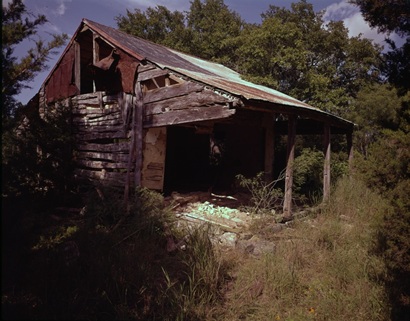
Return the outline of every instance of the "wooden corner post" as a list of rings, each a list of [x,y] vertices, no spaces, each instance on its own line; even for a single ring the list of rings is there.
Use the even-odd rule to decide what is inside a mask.
[[[294,159],[295,149],[296,127],[296,115],[288,115],[288,127],[287,150],[287,161],[285,181],[285,187],[284,204],[283,211],[285,220],[290,220],[292,217],[292,207],[291,209],[292,201],[293,174]]]

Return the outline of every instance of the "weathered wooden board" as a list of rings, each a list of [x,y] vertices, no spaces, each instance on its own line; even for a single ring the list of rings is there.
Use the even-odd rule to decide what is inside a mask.
[[[89,152],[80,152],[80,151],[76,153],[76,159],[93,160],[107,161],[126,162],[128,161],[128,154],[116,153],[109,153]]]
[[[157,68],[156,69],[152,69],[138,74],[138,81],[144,81],[153,78],[163,76],[168,74],[168,72],[169,71]]]
[[[89,123],[77,124],[77,128],[79,132],[109,132],[118,131],[122,129],[124,127],[121,120],[113,120],[109,121],[103,122],[97,124]]]
[[[214,106],[217,104],[226,104],[229,100],[222,96],[203,91],[198,92],[192,92],[181,96],[159,101],[145,105],[145,115],[159,114],[165,112],[184,109],[196,107],[203,107]]]
[[[171,125],[187,123],[203,121],[215,119],[220,119],[229,117],[235,114],[235,110],[224,106],[213,106],[211,107],[203,107],[191,108],[182,110],[178,110],[164,113],[156,115],[149,115],[144,118],[144,128],[167,126]]]
[[[81,133],[82,134],[77,134],[76,137],[80,142],[83,141],[89,141],[105,139],[107,139],[128,138],[126,133],[125,132],[121,130],[122,131],[103,133],[89,133],[85,134]]]
[[[121,152],[129,152],[129,142],[118,142],[120,143],[104,144],[92,144],[94,143],[86,144],[81,144],[76,146],[76,150],[81,151],[105,152],[112,152],[116,153]]]
[[[144,104],[146,104],[171,98],[185,95],[189,93],[194,92],[202,91],[204,87],[196,83],[190,82],[186,82],[179,84],[160,88],[149,91],[144,94],[143,100]]]
[[[85,167],[99,170],[106,169],[122,169],[126,170],[128,162],[118,162],[99,161],[87,160],[77,159],[76,161],[81,167]]]

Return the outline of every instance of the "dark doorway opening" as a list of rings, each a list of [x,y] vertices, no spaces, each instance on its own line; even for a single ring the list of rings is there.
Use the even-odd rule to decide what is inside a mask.
[[[172,126],[167,128],[167,144],[164,189],[165,194],[169,194],[174,191],[182,192],[199,191],[211,191],[215,193],[223,193],[231,191],[235,186],[236,175],[241,174],[247,177],[252,177],[264,170],[264,129],[256,126],[241,126],[223,123],[216,123],[210,133],[198,133],[194,126],[190,127]]]
[[[211,183],[210,177],[209,150],[209,144],[210,138],[209,134],[196,134],[195,127],[170,126],[167,130],[166,164],[165,169],[164,192],[168,194],[174,191],[185,192],[199,190],[207,190]]]

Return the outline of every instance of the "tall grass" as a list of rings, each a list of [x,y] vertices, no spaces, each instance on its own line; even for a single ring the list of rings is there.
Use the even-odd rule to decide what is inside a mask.
[[[286,230],[278,243],[274,254],[268,254],[259,259],[247,260],[237,267],[237,277],[233,290],[228,293],[223,320],[387,320],[388,308],[384,290],[380,277],[385,273],[385,268],[381,259],[372,253],[375,244],[377,229],[386,207],[384,201],[360,183],[349,179],[342,179],[333,192],[332,200],[316,218],[295,222],[293,228]],[[253,295],[256,284],[261,289],[258,296]]]
[[[373,251],[381,218],[387,209],[384,201],[357,181],[346,179],[339,182],[332,194],[332,201],[310,218],[297,221],[289,228],[282,230],[276,240],[275,252],[255,258],[233,250],[225,252],[216,248],[210,240],[212,231],[208,225],[177,231],[160,195],[146,190],[137,191],[128,208],[124,208],[120,198],[113,191],[106,191],[101,195],[88,195],[87,209],[82,219],[75,221],[68,217],[68,228],[61,230],[61,222],[54,226],[47,226],[47,237],[37,237],[37,244],[31,244],[27,265],[21,267],[21,277],[6,282],[2,298],[3,318],[8,319],[164,320],[369,320],[386,320],[389,312],[382,281],[386,272],[382,261]],[[174,229],[172,233],[177,239],[188,234],[187,250],[169,254],[166,249],[168,233],[164,228],[164,224]],[[66,266],[61,246],[67,241],[76,243],[79,255]]]

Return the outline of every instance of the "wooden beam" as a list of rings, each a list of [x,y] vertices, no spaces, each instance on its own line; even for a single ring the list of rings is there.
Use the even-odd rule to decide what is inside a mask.
[[[330,196],[330,176],[331,146],[330,137],[331,135],[330,130],[330,126],[328,123],[324,123],[324,154],[325,156],[323,174],[323,202],[327,202],[329,200]]]
[[[188,109],[195,107],[206,107],[219,104],[222,105],[226,104],[230,101],[224,97],[218,95],[210,92],[200,91],[202,92],[192,92],[185,95],[181,95],[177,97],[167,99],[148,104],[145,104],[145,115],[159,114],[173,110],[177,110]]]
[[[176,110],[155,115],[149,115],[145,117],[144,122],[144,126],[145,128],[166,126],[180,124],[197,122],[211,120],[216,119],[220,119],[229,117],[235,114],[235,109],[230,109],[224,106],[213,106],[209,107],[190,108],[182,110]]]
[[[75,41],[74,45],[75,47],[75,57],[74,64],[75,62],[74,70],[74,74],[75,84],[79,92],[81,91],[81,63],[80,46],[79,42]]]
[[[254,110],[259,111],[280,113],[286,115],[297,115],[300,117],[306,118],[313,119],[317,121],[329,123],[332,127],[337,127],[345,130],[344,132],[352,130],[354,124],[348,121],[341,118],[324,112],[317,109],[309,108],[305,108],[288,105],[284,105],[273,103],[258,101],[254,100],[250,100],[245,103],[246,109]]]
[[[98,36],[97,34],[93,32],[93,65],[95,65],[99,60],[99,45],[97,41],[95,40],[99,37]],[[95,80],[93,80],[93,92],[96,92],[96,87]]]
[[[292,207],[291,209],[292,201],[293,175],[294,158],[295,150],[296,126],[296,116],[292,115],[288,115],[288,128],[287,151],[287,161],[285,181],[285,186],[284,205],[283,210],[284,216],[284,220],[288,220],[292,219]]]
[[[143,98],[145,104],[151,103],[157,101],[165,100],[171,98],[177,97],[188,94],[192,92],[198,92],[203,90],[203,86],[196,83],[190,82],[186,82],[184,83],[178,84],[167,87],[158,88],[145,93]]]
[[[168,74],[168,71],[166,70],[161,69],[157,68],[159,69],[153,69],[142,72],[139,72],[138,76],[138,80],[141,81],[145,81],[149,79],[154,79],[152,78],[163,76]]]
[[[135,173],[134,171],[135,178],[134,183],[135,181],[135,186],[140,186],[141,184],[142,163],[143,151],[143,119],[144,107],[142,89],[140,81],[136,81],[135,90],[136,99],[135,104],[136,116],[135,123],[136,121],[135,132],[136,155],[135,168]]]
[[[275,118],[275,114],[264,114],[264,119],[263,121],[265,129],[265,153],[264,166],[265,180],[270,183],[273,179],[274,154],[274,134]]]

